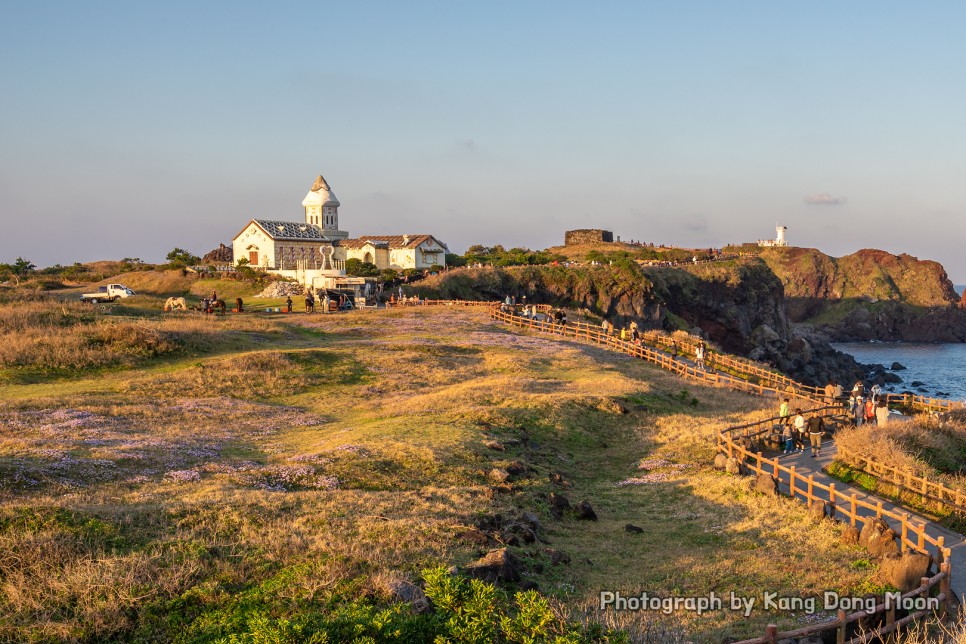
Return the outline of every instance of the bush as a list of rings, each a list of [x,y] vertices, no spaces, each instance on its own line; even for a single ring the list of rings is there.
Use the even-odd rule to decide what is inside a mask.
[[[375,276],[379,275],[380,271],[377,266],[371,263],[362,261],[357,258],[351,258],[345,261],[345,271],[348,276],[360,277]]]

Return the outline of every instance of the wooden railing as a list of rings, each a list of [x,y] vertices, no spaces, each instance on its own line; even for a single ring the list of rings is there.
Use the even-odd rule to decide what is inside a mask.
[[[928,511],[932,505],[939,513],[944,511],[961,515],[966,514],[966,494],[961,490],[949,487],[940,481],[932,481],[925,475],[920,476],[909,470],[882,463],[839,445],[837,459],[895,487],[895,496],[898,500],[903,491],[920,499],[922,507]]]
[[[752,451],[738,443],[739,439],[754,438],[771,431],[778,417],[723,429],[716,436],[718,451],[736,459],[752,471],[774,477],[782,491],[792,498],[804,501],[808,505],[821,502],[830,517],[846,520],[854,527],[860,521],[886,517],[899,522],[899,548],[932,556],[939,566],[939,573],[932,577],[922,577],[919,587],[902,595],[904,599],[930,596],[938,584],[939,614],[943,616],[952,597],[950,553],[942,535],[931,536],[926,522],[915,523],[907,512],[898,512],[885,508],[882,501],[872,503],[859,498],[855,492],[845,493],[837,490],[834,482],[825,485],[810,474],[806,477],[796,472],[795,466],[783,466],[777,458],[766,458],[760,450]],[[617,338],[596,327],[580,323],[557,324],[546,320],[519,317],[511,306],[494,306],[489,313],[493,318],[512,325],[563,337],[586,340],[650,362],[681,376],[756,394],[774,393],[790,394],[807,402],[823,404],[805,413],[827,416],[843,415],[844,409],[839,405],[824,406],[824,392],[800,384],[785,377],[776,377],[764,370],[771,384],[752,383],[742,378],[706,371],[680,361],[664,352]],[[762,637],[742,641],[736,644],[773,644],[781,639],[806,637],[835,630],[837,643],[864,644],[891,633],[906,624],[933,614],[931,609],[916,610],[897,621],[894,606],[876,605],[875,614],[884,616],[884,625],[862,633],[858,623],[867,623],[872,616],[864,610],[849,614],[840,609],[835,620],[781,633],[775,625],[769,625]],[[929,407],[936,399],[923,400],[907,397],[908,403]],[[857,634],[847,641],[850,630]],[[737,360],[732,364],[744,366]]]

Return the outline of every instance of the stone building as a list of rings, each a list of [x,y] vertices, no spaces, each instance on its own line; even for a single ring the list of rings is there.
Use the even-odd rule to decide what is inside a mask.
[[[254,268],[275,272],[312,286],[319,286],[331,283],[336,278],[345,276],[345,261],[354,258],[371,263],[382,269],[427,269],[434,265],[445,266],[446,245],[433,236],[426,234],[394,235],[368,235],[350,240],[349,233],[339,228],[339,211],[340,203],[324,178],[320,174],[302,202],[305,221],[296,222],[272,219],[253,219],[233,238],[232,247],[234,262],[244,259]]]
[[[565,236],[565,245],[569,246],[573,245],[599,243],[610,243],[614,241],[613,232],[599,229],[579,229],[575,230],[566,231]]]

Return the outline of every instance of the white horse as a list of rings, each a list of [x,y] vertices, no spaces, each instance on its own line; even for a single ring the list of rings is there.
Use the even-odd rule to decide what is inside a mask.
[[[169,297],[166,301],[164,307],[164,311],[181,310],[187,310],[186,302],[184,297]]]

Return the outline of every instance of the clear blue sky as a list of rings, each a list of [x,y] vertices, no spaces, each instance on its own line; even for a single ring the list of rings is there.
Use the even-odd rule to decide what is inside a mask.
[[[966,141],[965,6],[961,3],[857,2],[384,2],[14,2],[0,2],[0,207],[0,262],[22,255],[41,265],[133,256],[157,262],[175,245],[201,254],[232,238],[251,217],[298,220],[301,201],[316,175],[323,173],[342,202],[341,224],[353,234],[433,233],[460,253],[471,242],[542,247],[561,243],[565,228],[604,227],[627,239],[705,246],[772,236],[777,221],[788,225],[790,241],[840,255],[868,246],[942,261],[955,281],[965,281]]]

